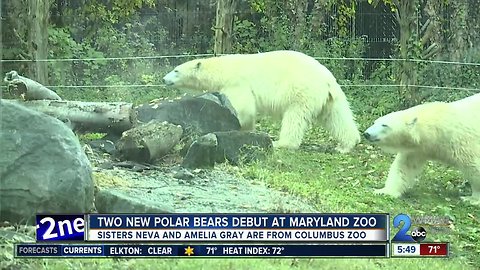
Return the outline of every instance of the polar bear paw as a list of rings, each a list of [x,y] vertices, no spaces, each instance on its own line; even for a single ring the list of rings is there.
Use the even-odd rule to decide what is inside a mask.
[[[401,197],[402,193],[400,192],[389,189],[385,188],[380,189],[376,189],[374,190],[374,194],[379,195],[386,195],[394,198],[398,198]]]
[[[300,147],[298,145],[290,144],[292,143],[287,143],[280,141],[273,141],[272,144],[274,148],[280,148],[292,150],[296,150]]]
[[[352,147],[351,147],[338,146],[334,149],[338,152],[342,154],[344,154],[348,153],[352,151]]]
[[[471,196],[462,196],[461,199],[464,202],[471,204],[471,205],[480,206],[480,198]]]

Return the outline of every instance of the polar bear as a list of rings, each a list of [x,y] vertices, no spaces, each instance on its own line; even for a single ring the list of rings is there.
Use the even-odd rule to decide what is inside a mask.
[[[254,130],[257,115],[268,115],[282,120],[281,130],[278,141],[274,141],[274,147],[279,148],[298,149],[309,126],[314,122],[319,122],[339,143],[336,149],[343,154],[352,150],[361,138],[358,128],[346,97],[333,75],[328,69],[313,58],[302,53],[294,51],[273,51],[264,53],[250,54],[235,54],[188,61],[176,67],[163,78],[164,84],[175,87],[201,91],[222,92],[227,96],[235,109],[241,126],[243,130]]]
[[[384,188],[376,190],[376,194],[384,194],[399,198],[408,188],[412,186],[416,177],[421,173],[422,169],[428,160],[438,161],[457,168],[463,172],[472,185],[472,197],[461,197],[473,204],[480,205],[480,121],[476,118],[480,113],[480,93],[472,96],[451,103],[439,102],[433,102],[420,105],[404,110],[391,113],[377,119],[364,133],[364,137],[370,142],[381,147],[384,151],[397,154],[391,167]]]

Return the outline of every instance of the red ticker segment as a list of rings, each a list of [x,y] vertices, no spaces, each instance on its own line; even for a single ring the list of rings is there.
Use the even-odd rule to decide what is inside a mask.
[[[449,246],[448,248],[448,243],[421,243],[420,246],[420,256],[443,256],[447,257],[448,256],[448,252]]]

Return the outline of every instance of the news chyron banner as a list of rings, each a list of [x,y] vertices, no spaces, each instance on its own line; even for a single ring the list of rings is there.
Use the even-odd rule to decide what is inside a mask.
[[[224,258],[251,257],[389,257],[390,250],[389,241],[389,214],[172,214],[108,215],[93,214],[89,215],[37,215],[37,243],[16,244],[15,256],[20,257],[196,257],[220,257]]]
[[[208,214],[166,214],[164,215],[89,215],[86,241],[117,242],[146,241],[167,242],[299,242],[388,242],[388,215],[376,214],[361,215],[349,214]]]

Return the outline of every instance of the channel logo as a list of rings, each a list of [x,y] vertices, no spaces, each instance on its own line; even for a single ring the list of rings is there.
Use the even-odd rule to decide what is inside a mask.
[[[400,214],[394,217],[393,224],[394,228],[399,228],[399,230],[395,236],[393,237],[392,242],[420,242],[425,240],[427,234],[426,230],[422,227],[416,227],[412,229],[410,235],[407,233],[411,226],[411,220],[409,216],[405,214]]]
[[[36,215],[36,241],[83,241],[85,234],[85,219],[84,215]]]

